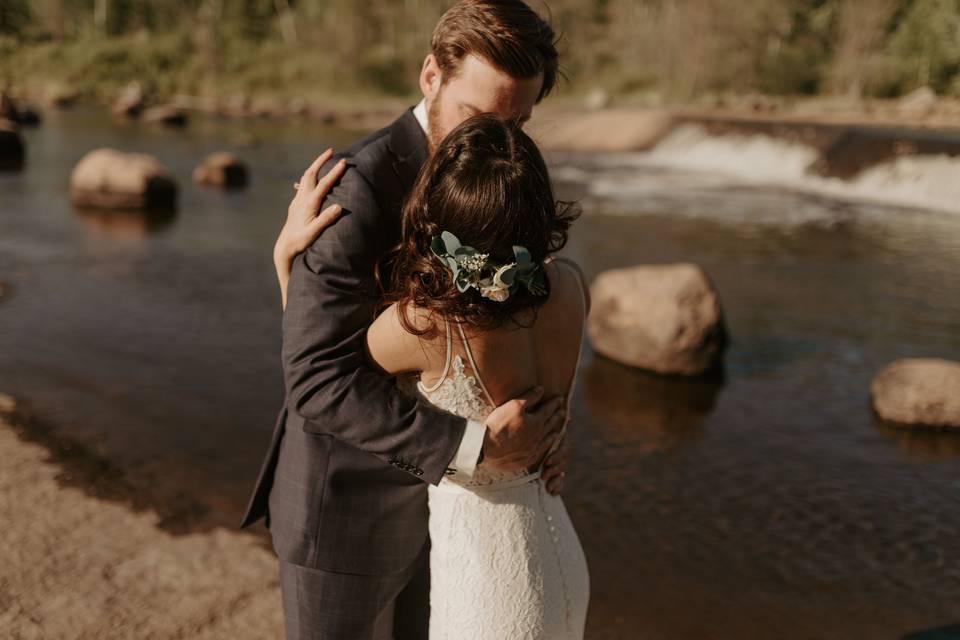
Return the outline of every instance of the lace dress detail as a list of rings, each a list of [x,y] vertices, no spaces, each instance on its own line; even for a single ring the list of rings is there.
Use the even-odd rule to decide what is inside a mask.
[[[466,374],[464,361],[460,355],[454,355],[451,361],[452,372],[442,378],[432,390],[421,383],[416,384],[418,391],[433,404],[450,412],[470,420],[482,422],[495,408],[475,376]],[[478,487],[483,486],[491,487],[500,484],[525,478],[533,481],[538,475],[521,472],[512,473],[480,467],[476,468],[472,478],[468,479],[464,476],[452,476],[448,481],[455,484]]]
[[[537,473],[505,474],[480,466],[471,480],[446,475],[437,486],[428,485],[431,547],[430,640],[582,640],[589,596],[589,575],[583,550],[561,498],[547,493]],[[418,381],[417,389],[431,404],[471,420],[483,421],[495,406],[481,379],[466,337],[458,326],[473,374],[468,374],[462,357],[452,356],[451,333],[447,325],[447,362],[440,380],[429,387]]]

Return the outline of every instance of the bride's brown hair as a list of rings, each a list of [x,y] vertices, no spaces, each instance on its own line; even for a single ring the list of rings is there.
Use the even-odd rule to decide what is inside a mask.
[[[566,245],[569,226],[580,214],[575,203],[556,202],[544,159],[532,139],[522,131],[518,123],[485,114],[471,117],[447,135],[423,167],[402,212],[402,240],[378,269],[378,278],[385,295],[385,304],[399,303],[405,330],[422,335],[432,328],[413,327],[406,309],[411,305],[431,311],[431,317],[457,318],[481,331],[497,328],[510,321],[525,327],[534,319],[537,308],[545,302],[550,288],[547,279],[547,295],[535,296],[520,284],[503,303],[488,299],[472,288],[460,293],[455,284],[451,269],[431,251],[432,238],[447,230],[463,243],[489,255],[491,260],[503,265],[514,261],[513,245],[526,247],[537,264]]]

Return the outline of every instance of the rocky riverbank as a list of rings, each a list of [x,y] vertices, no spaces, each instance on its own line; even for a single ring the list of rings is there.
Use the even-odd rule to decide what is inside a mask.
[[[223,529],[177,536],[158,528],[159,515],[152,512],[136,512],[126,504],[98,499],[79,488],[65,485],[64,470],[52,462],[46,448],[19,438],[14,399],[0,395],[0,499],[4,524],[4,543],[0,548],[0,628],[15,638],[105,639],[128,638],[259,639],[283,635],[276,558],[253,536]]]

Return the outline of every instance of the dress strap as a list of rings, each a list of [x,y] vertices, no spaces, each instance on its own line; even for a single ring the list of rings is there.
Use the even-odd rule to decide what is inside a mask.
[[[583,349],[582,341],[582,337],[586,327],[587,306],[585,288],[585,283],[578,270],[563,260],[558,260],[557,264],[565,264],[572,273],[579,284],[578,290],[579,290],[581,302],[581,315],[582,319],[581,330],[581,344],[578,353],[572,378],[566,394],[566,410],[565,421],[561,431],[561,435],[565,434],[569,423],[572,397],[574,392]],[[554,442],[544,459],[556,451],[559,445],[561,438],[557,438]]]
[[[497,406],[482,380],[480,372],[476,364],[473,354],[466,336],[462,328],[462,324],[458,321],[457,326],[468,359],[476,380],[491,406],[495,407]]]
[[[446,337],[446,351],[444,368],[438,380],[432,385],[428,387],[424,385],[423,388],[427,393],[430,393],[437,390],[446,378],[450,368],[452,356],[452,334],[450,330],[449,322],[445,317],[444,322]]]

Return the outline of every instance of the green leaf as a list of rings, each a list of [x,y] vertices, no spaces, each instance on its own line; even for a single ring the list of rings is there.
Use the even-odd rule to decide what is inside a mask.
[[[459,292],[463,293],[472,286],[472,283],[470,282],[469,275],[462,271],[460,271],[455,275],[456,283]]]
[[[447,254],[447,250],[445,244],[443,240],[440,236],[433,236],[431,243],[431,249],[433,253],[439,257],[444,258]]]
[[[443,231],[441,234],[441,238],[445,246],[447,253],[451,255],[457,255],[457,251],[461,246],[459,239],[453,234],[447,231]]]
[[[513,246],[514,254],[516,258],[516,261],[521,267],[532,263],[532,258],[529,250],[524,247],[520,246]]]

